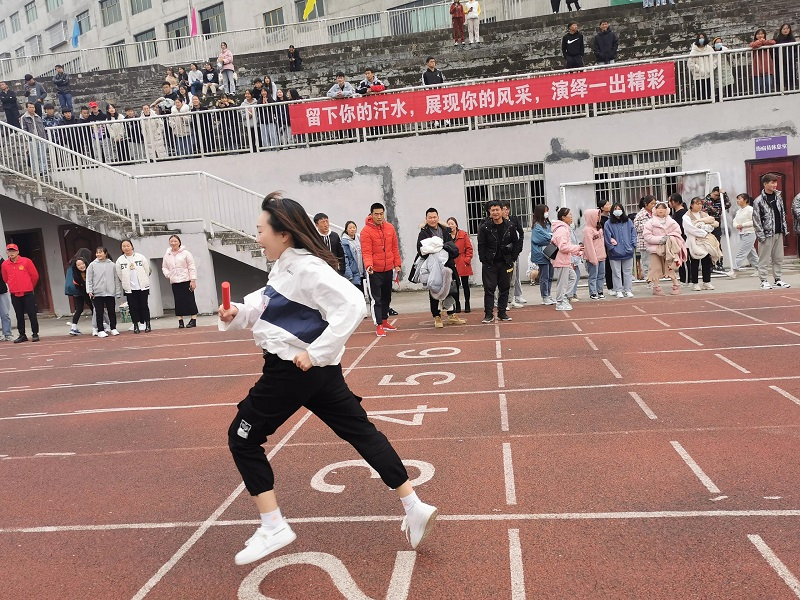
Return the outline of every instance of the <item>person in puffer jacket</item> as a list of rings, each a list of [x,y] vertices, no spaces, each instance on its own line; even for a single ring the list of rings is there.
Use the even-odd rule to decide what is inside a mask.
[[[608,245],[608,259],[611,263],[614,288],[612,293],[618,298],[633,297],[632,288],[632,272],[637,240],[637,235],[632,221],[625,213],[623,205],[616,201],[612,206],[611,215],[604,226],[604,235]]]
[[[601,209],[589,209],[584,213],[585,225],[583,232],[584,256],[588,273],[588,282],[591,300],[596,300],[604,298],[603,287],[605,270],[606,252],[604,233],[600,223]]]
[[[569,208],[561,207],[557,214],[557,220],[552,223],[552,243],[560,249],[552,261],[557,281],[555,310],[566,311],[572,310],[572,306],[566,296],[574,287],[576,280],[576,276],[572,261],[572,256],[583,256],[583,245],[573,244],[570,237],[570,227],[573,221],[573,217]]]

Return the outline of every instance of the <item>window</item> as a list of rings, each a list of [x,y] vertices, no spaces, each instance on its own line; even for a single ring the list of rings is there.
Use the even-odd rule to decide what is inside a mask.
[[[110,45],[106,49],[108,64],[110,69],[119,69],[128,67],[128,63],[124,39]]]
[[[156,36],[155,29],[151,29],[134,36],[134,39],[137,44],[137,53],[139,62],[145,62],[156,57],[157,55]]]
[[[82,35],[87,32],[91,30],[91,24],[90,20],[89,11],[85,11],[77,15],[77,19],[79,28],[79,35]]]
[[[681,171],[681,157],[679,148],[670,148],[666,149],[641,151],[609,155],[599,155],[594,157],[594,180],[598,182],[595,186],[595,200],[605,199],[622,202],[628,214],[636,214],[639,209],[638,204],[641,197],[650,194],[662,199],[673,193],[678,191],[679,183],[677,177],[658,178],[606,183],[601,183],[604,179],[664,174]]]
[[[227,31],[226,26],[224,10],[224,5],[221,3],[200,11],[199,12],[202,33],[207,34],[223,32]]]
[[[274,10],[267,12],[263,14],[264,24],[265,27],[273,27],[277,26],[284,25],[284,20],[283,11],[282,7]]]
[[[16,49],[15,50],[15,57],[18,58],[23,58],[26,56],[25,51],[25,47],[23,46]]]
[[[66,22],[61,21],[46,29],[47,40],[47,44],[50,49],[54,48],[66,42],[67,40]]]
[[[184,17],[170,22],[166,24],[166,30],[168,41],[168,47],[170,52],[187,46],[190,43],[188,38],[190,31],[188,18]]]
[[[25,41],[26,56],[32,57],[36,57],[42,54],[42,37],[38,35],[26,40]]]
[[[131,8],[131,14],[134,15],[144,11],[152,7],[152,0],[130,0]]]
[[[121,20],[122,18],[119,0],[100,0],[100,5],[102,17],[102,22],[105,27]]]
[[[477,234],[480,225],[486,217],[486,203],[490,200],[508,200],[511,205],[511,214],[517,216],[524,228],[530,228],[532,212],[534,206],[545,202],[544,163],[540,162],[471,169],[465,170],[465,190],[468,221],[468,230],[471,235]]]
[[[27,21],[29,24],[35,21],[38,17],[35,1],[29,3],[25,5],[25,9]]]
[[[18,12],[11,15],[10,17],[12,33],[20,31],[21,27],[19,16]]]
[[[6,39],[7,35],[6,24],[5,20],[1,20],[3,21],[0,21],[0,40]]]
[[[63,5],[63,0],[46,0],[46,6],[47,12],[51,12]]]
[[[308,16],[308,20],[312,20],[318,18],[323,17],[325,13],[323,0],[317,0],[313,10]],[[303,15],[306,4],[306,0],[295,0],[295,5],[298,22],[303,22]]]

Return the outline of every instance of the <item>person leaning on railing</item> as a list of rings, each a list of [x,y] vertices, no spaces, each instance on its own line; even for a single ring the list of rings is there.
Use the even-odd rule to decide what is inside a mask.
[[[720,80],[722,88],[722,98],[733,97],[733,87],[735,83],[735,79],[730,61],[727,55],[721,55],[718,62],[718,67],[720,70]],[[713,39],[712,47],[715,52],[727,52],[728,48],[724,45],[721,37],[718,36]]]
[[[695,96],[695,100],[708,100],[712,98],[712,92],[713,84],[712,79],[717,63],[713,56],[714,51],[708,42],[710,40],[705,32],[699,32],[691,46],[690,53],[690,57],[687,62],[688,67],[692,78],[694,82]]]
[[[753,55],[753,70],[754,92],[758,94],[764,94],[769,93],[773,90],[774,70],[774,65],[772,55],[772,51],[765,47],[775,45],[775,40],[767,40],[765,29],[761,28],[755,32],[753,42],[750,43],[750,47],[754,50]]]
[[[783,86],[783,91],[790,91],[798,88],[798,58],[800,55],[800,48],[795,44],[796,40],[793,34],[790,23],[783,23],[778,31],[774,36],[775,43],[781,46],[780,53],[780,59],[776,66],[776,74],[778,81],[782,80]]]

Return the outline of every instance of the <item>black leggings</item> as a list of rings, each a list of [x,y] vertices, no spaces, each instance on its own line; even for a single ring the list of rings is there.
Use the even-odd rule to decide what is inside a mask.
[[[91,299],[86,296],[74,296],[75,307],[75,311],[72,318],[72,323],[77,325],[82,314],[85,306],[88,306],[93,314],[93,305]]]
[[[229,429],[228,436],[230,451],[249,493],[254,496],[274,488],[274,475],[262,445],[276,430],[300,408],[304,407],[313,412],[341,438],[351,444],[390,488],[396,489],[409,479],[401,460],[387,439],[369,420],[357,397],[350,391],[343,378],[341,365],[314,367],[304,372],[291,362],[283,360],[274,355],[266,354],[262,376],[251,389],[245,399],[238,404],[238,412]]]
[[[148,302],[149,290],[133,290],[125,295],[127,299],[132,322],[135,324],[142,323],[150,323],[150,314]]]
[[[93,301],[95,311],[95,326],[98,331],[104,331],[103,318],[104,310],[108,311],[109,325],[110,329],[116,329],[116,323],[115,300],[114,296],[94,296]]]

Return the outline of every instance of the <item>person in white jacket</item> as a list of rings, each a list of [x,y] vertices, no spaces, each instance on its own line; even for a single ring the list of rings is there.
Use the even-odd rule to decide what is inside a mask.
[[[218,311],[220,330],[251,328],[257,345],[263,350],[265,362],[262,376],[238,405],[238,412],[228,431],[229,446],[235,463],[259,511],[262,524],[235,557],[236,565],[247,564],[261,559],[294,541],[297,537],[282,515],[275,496],[273,471],[261,445],[302,406],[316,415],[340,437],[351,444],[402,501],[406,514],[401,527],[415,550],[431,531],[438,512],[436,508],[422,502],[414,491],[402,461],[387,439],[370,421],[360,402],[344,381],[340,362],[348,339],[367,313],[362,294],[337,272],[338,260],[324,245],[316,229],[302,206],[274,191],[264,199],[257,223],[257,240],[269,261],[274,261],[266,287],[246,296],[243,303],[233,303],[227,310],[221,305]]]
[[[197,273],[194,259],[191,253],[182,245],[180,237],[172,234],[169,239],[169,248],[164,255],[162,265],[162,271],[165,277],[170,281],[173,293],[175,314],[178,319],[178,328],[191,328],[196,327],[196,321],[198,310],[194,294],[196,287]],[[183,316],[191,316],[189,323],[185,326]]]
[[[122,255],[116,260],[116,272],[127,300],[131,318],[133,323],[133,333],[140,334],[140,324],[146,333],[151,331],[150,313],[148,302],[151,269],[149,260],[141,254],[134,252],[134,246],[131,240],[127,239],[121,241]]]
[[[752,268],[756,268],[758,264],[758,256],[754,248],[756,237],[753,221],[753,217],[752,198],[746,193],[738,194],[736,201],[739,208],[733,220],[733,224],[739,233],[739,248],[735,257],[732,269],[728,274],[732,278],[736,277],[746,259]]]
[[[708,35],[700,31],[692,44],[690,50],[690,57],[687,62],[688,67],[692,78],[694,82],[695,94],[695,100],[710,100],[712,97],[713,79],[714,73],[717,67],[717,56],[715,56],[714,50],[709,41]]]
[[[142,108],[142,117],[141,126],[146,153],[148,159],[154,159],[167,158],[169,155],[165,142],[164,133],[164,120],[158,117],[158,113],[152,111],[150,104],[144,104]]]
[[[479,30],[480,17],[481,13],[481,8],[478,0],[471,0],[464,4],[464,10],[469,40],[469,44],[480,43]]]

